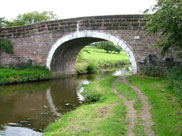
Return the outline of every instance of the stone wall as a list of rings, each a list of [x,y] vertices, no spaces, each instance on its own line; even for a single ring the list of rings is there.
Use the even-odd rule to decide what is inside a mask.
[[[147,35],[144,29],[145,21],[143,18],[143,15],[114,15],[112,16],[100,16],[90,17],[76,18],[44,22],[32,25],[0,29],[0,38],[8,39],[12,42],[14,50],[14,54],[9,55],[0,51],[0,66],[8,66],[26,64],[31,65],[41,65],[45,66],[49,52],[54,44],[61,38],[74,32],[89,31],[96,31],[100,33],[107,33],[124,41],[125,41],[133,53],[137,63],[138,71],[142,73],[146,71],[164,71],[170,68],[176,64],[180,64],[182,59],[177,59],[175,50],[170,50],[164,59],[160,54],[161,48],[151,46],[157,41],[158,37],[157,35]],[[83,48],[87,42],[85,40],[87,39],[77,39],[77,45],[70,42],[70,45],[66,44],[64,49],[63,47],[61,52],[69,55],[68,51],[73,54],[72,58],[64,55],[58,56],[63,58],[59,63],[65,65],[73,65],[77,55],[81,48]],[[101,40],[95,39],[93,37],[93,41],[89,41],[89,43]],[[70,70],[74,71],[74,67],[70,66]],[[68,62],[63,63],[64,60]],[[77,52],[73,52],[74,49]],[[68,59],[63,59],[67,57]],[[70,48],[66,47],[70,46]]]
[[[54,21],[44,22],[32,25],[23,26],[17,27],[8,28],[4,29],[0,29],[0,38],[6,38],[10,39],[17,38],[27,37],[35,35],[40,35],[50,33],[57,33],[59,32],[63,33],[68,32],[72,32],[77,30],[77,26],[79,25],[79,30],[127,30],[142,30],[145,23],[145,20],[143,19],[143,15],[114,15],[112,16],[105,16],[87,17],[77,18],[58,20]]]

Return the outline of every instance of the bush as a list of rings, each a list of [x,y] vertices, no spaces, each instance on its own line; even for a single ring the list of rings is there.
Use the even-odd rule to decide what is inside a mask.
[[[84,103],[88,104],[98,102],[101,100],[101,93],[100,93],[96,90],[95,86],[92,85],[95,85],[91,83],[91,84],[85,86],[85,88],[83,92],[82,91],[82,96],[83,94],[85,101],[84,99]]]
[[[91,92],[83,93],[83,95],[85,99],[85,101],[84,102],[89,104],[90,103],[94,103],[99,101],[101,96],[102,95],[94,91]]]
[[[167,77],[169,81],[169,85],[173,90],[177,96],[178,96],[180,101],[182,102],[182,68],[173,68],[167,75]]]
[[[5,39],[0,39],[0,49],[7,53],[12,54],[13,52],[13,46],[12,46],[10,41]]]
[[[92,61],[88,63],[87,69],[88,73],[92,73],[96,72],[98,68],[96,63]]]

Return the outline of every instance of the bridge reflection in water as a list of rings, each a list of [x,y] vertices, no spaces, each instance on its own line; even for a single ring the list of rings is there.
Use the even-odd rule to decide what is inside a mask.
[[[63,114],[75,108],[81,104],[84,99],[81,93],[83,90],[83,86],[91,81],[99,79],[106,75],[110,75],[114,72],[110,71],[103,71],[99,74],[87,75],[77,77],[73,77],[57,80],[24,84],[5,86],[0,86],[0,136],[24,136],[26,133],[26,136],[39,136],[42,134],[38,132],[41,132],[49,124],[57,119]],[[118,73],[122,74],[127,72],[125,68],[114,73],[114,74]]]
[[[39,134],[34,132],[31,130],[39,131],[44,130],[47,125],[55,120],[59,117],[64,113],[73,109],[82,103],[82,99],[80,99],[80,89],[82,90],[82,84],[84,80],[91,77],[84,77],[80,78],[73,77],[57,80],[48,81],[44,82],[16,85],[6,86],[0,87],[0,135],[6,135],[21,136],[21,134],[18,134],[16,131],[23,133],[28,132],[35,135]]]

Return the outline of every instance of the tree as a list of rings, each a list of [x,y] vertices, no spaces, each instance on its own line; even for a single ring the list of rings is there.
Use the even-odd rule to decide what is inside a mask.
[[[4,23],[4,18],[0,18],[0,28],[2,28]]]
[[[160,36],[160,40],[158,41],[156,45],[161,46],[162,46],[162,50],[161,54],[164,56],[165,55],[167,50],[171,47],[173,47],[178,50],[181,50],[182,48],[182,0],[158,0],[157,5],[156,3],[155,7],[150,10],[149,9],[145,11],[146,15],[147,22],[146,26],[148,34],[149,33],[155,33],[159,32]],[[154,12],[153,14],[149,14],[149,12],[152,10]]]
[[[115,45],[113,45],[115,44],[109,41],[101,41],[103,42],[99,42],[95,43],[95,46],[100,49],[104,49],[107,53],[112,53],[113,51],[118,53],[119,54],[121,50],[121,48],[120,48]]]
[[[51,11],[48,12],[48,11],[41,12],[41,13],[34,11],[35,12],[31,12],[23,14],[18,15],[15,19],[11,21],[5,20],[4,23],[4,27],[19,26],[23,25],[27,25],[36,23],[46,21],[53,20],[57,19],[57,16]]]

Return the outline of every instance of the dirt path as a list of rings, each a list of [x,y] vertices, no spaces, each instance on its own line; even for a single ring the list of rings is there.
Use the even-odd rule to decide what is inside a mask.
[[[142,105],[142,111],[140,113],[140,117],[143,119],[145,128],[144,129],[147,135],[150,136],[155,136],[155,134],[153,130],[152,129],[153,124],[154,126],[154,122],[152,120],[150,113],[151,107],[148,101],[148,97],[144,95],[141,91],[141,90],[134,86],[128,83],[129,82],[125,79],[123,80],[122,81],[122,82],[131,87],[137,94],[141,101]]]
[[[134,86],[128,83],[129,82],[125,79],[118,79],[114,82],[122,82],[129,86],[136,92],[138,96],[141,101],[142,105],[142,111],[138,113],[137,112],[133,107],[135,100],[129,101],[122,95],[116,90],[114,88],[114,83],[112,86],[113,91],[121,98],[126,106],[127,112],[127,117],[129,120],[128,131],[127,136],[134,136],[134,132],[133,131],[135,123],[138,117],[142,118],[142,119],[144,122],[144,130],[147,135],[148,136],[155,136],[155,134],[153,130],[152,129],[153,124],[154,126],[154,122],[153,122],[150,114],[151,106],[149,104],[148,99],[141,91],[141,90]]]
[[[127,115],[126,114],[128,121],[129,119],[128,129],[127,136],[135,136],[133,131],[135,124],[137,116],[136,115],[137,111],[135,110],[133,106],[135,101],[133,100],[129,101],[122,95],[116,90],[114,88],[114,83],[112,86],[112,90],[122,99],[124,104],[126,105]],[[116,80],[115,82],[120,82],[120,80]]]

